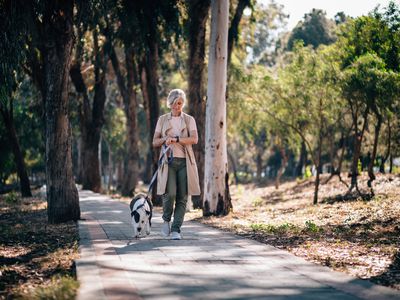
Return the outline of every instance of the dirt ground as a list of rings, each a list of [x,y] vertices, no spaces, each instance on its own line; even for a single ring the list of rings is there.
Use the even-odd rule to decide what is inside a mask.
[[[378,174],[374,186],[375,196],[369,200],[363,200],[357,197],[343,198],[348,188],[336,177],[320,187],[319,205],[313,205],[314,185],[312,179],[300,182],[293,181],[284,183],[276,190],[274,186],[257,186],[253,184],[231,186],[233,210],[228,216],[203,218],[200,211],[193,211],[187,214],[187,219],[193,219],[288,251],[307,260],[330,267],[335,270],[344,272],[357,277],[400,290],[400,175],[382,175]],[[359,180],[361,192],[367,192],[365,173]],[[329,177],[322,176],[322,183]]]
[[[46,202],[37,193],[31,198],[21,198],[16,194],[0,195],[0,299],[74,299],[79,284],[74,277],[74,260],[78,258],[78,229],[74,222],[56,225],[47,224]]]

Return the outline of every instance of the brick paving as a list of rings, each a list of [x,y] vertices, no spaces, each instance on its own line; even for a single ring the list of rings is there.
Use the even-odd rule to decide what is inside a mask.
[[[129,206],[107,196],[85,191],[80,191],[80,201],[83,220],[79,222],[80,244],[80,258],[76,262],[78,279],[80,283],[77,300],[97,299],[202,299],[248,299],[297,300],[313,299],[324,300],[332,299],[349,300],[361,299],[376,300],[400,300],[400,292],[351,277],[345,274],[332,271],[328,268],[310,263],[289,253],[255,241],[246,239],[194,222],[185,221],[182,230],[183,240],[176,241],[163,238],[160,233],[162,220],[160,215],[155,213],[151,235],[140,239],[132,239]]]

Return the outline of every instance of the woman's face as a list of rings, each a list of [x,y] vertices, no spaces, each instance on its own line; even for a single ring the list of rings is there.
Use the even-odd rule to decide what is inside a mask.
[[[179,115],[182,111],[183,106],[184,102],[182,98],[178,98],[178,99],[174,101],[174,102],[171,106],[171,110],[174,115]]]

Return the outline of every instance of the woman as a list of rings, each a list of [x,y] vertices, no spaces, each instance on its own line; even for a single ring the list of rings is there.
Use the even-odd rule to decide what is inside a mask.
[[[179,89],[171,90],[167,98],[167,105],[172,111],[163,115],[158,120],[153,139],[153,147],[160,147],[164,144],[172,148],[173,158],[170,164],[164,163],[158,168],[157,183],[157,194],[162,195],[163,203],[163,222],[161,232],[165,238],[171,234],[171,239],[181,240],[181,228],[186,210],[187,195],[200,195],[198,172],[192,145],[198,143],[198,137],[196,124],[194,118],[182,111],[185,104],[186,98],[185,93]],[[172,214],[174,214],[172,226],[170,224]]]

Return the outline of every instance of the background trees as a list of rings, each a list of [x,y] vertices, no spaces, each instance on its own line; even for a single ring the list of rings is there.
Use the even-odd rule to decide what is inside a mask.
[[[55,219],[78,218],[75,181],[94,191],[114,190],[130,197],[142,183],[147,183],[154,170],[157,153],[150,146],[155,124],[159,115],[167,111],[164,100],[169,90],[178,87],[187,90],[188,100],[187,111],[196,118],[199,132],[199,144],[195,147],[201,179],[206,166],[215,162],[205,162],[205,108],[211,101],[211,86],[206,88],[205,68],[214,66],[209,56],[210,1],[156,1],[94,0],[69,3],[38,1],[23,7],[20,1],[1,1],[1,72],[0,171],[2,190],[11,189],[18,182],[24,195],[29,195],[29,186],[37,183],[46,170],[50,208],[64,207]],[[229,3],[229,26],[227,58],[230,62],[227,75],[228,85],[226,132],[228,169],[230,183],[251,182],[264,183],[273,182],[277,189],[283,179],[315,176],[315,193],[312,201],[317,202],[321,174],[339,175],[343,183],[349,186],[348,197],[373,197],[373,184],[376,172],[398,172],[395,158],[400,156],[398,131],[400,125],[399,82],[400,42],[399,7],[392,1],[387,8],[378,8],[367,16],[351,19],[339,13],[334,20],[329,20],[324,12],[316,8],[307,14],[292,32],[284,32],[285,17],[282,7],[273,2],[263,5],[258,1],[238,1]],[[358,180],[364,171],[368,173],[370,190],[360,188]],[[201,199],[194,199],[195,207],[201,207]],[[210,109],[209,118],[216,111]],[[73,205],[73,211],[64,208]]]
[[[24,36],[27,30],[27,25],[20,17],[22,8],[17,4],[8,1],[1,3],[0,9],[0,19],[0,27],[4,30],[1,38],[0,54],[1,58],[0,65],[0,75],[3,80],[0,89],[0,114],[3,120],[4,126],[4,132],[7,137],[8,142],[11,147],[18,176],[20,180],[20,187],[22,196],[27,197],[31,196],[30,183],[27,172],[23,153],[21,149],[15,126],[14,111],[15,93],[23,76],[20,63],[24,58],[25,54],[24,47]]]

